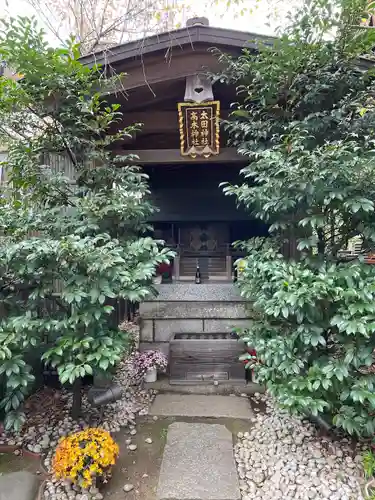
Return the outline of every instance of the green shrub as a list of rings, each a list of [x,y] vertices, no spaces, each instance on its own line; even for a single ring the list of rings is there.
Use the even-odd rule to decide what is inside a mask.
[[[263,381],[282,406],[301,413],[320,414],[351,434],[372,435],[375,430],[375,377],[371,370],[375,345],[375,267],[365,264],[362,257],[345,259],[342,251],[354,236],[362,243],[361,254],[372,253],[375,247],[375,187],[372,181],[375,177],[375,110],[373,69],[358,69],[358,54],[374,45],[374,30],[361,30],[353,27],[360,19],[366,2],[346,1],[306,1],[289,29],[271,46],[259,46],[257,53],[245,49],[239,59],[220,54],[227,69],[216,78],[238,85],[238,100],[226,125],[232,144],[250,161],[242,171],[243,182],[238,185],[224,184],[224,193],[246,207],[251,215],[269,225],[269,238],[237,243],[247,252],[246,267],[239,281],[242,294],[253,303],[258,316],[244,336],[257,353],[256,361],[249,356],[248,368],[254,367],[259,380]],[[331,16],[336,7],[339,15]]]

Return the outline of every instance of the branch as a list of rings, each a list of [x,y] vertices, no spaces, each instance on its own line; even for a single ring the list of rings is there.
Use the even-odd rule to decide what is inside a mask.
[[[37,14],[37,15],[41,17],[43,21],[52,33],[59,41],[64,47],[66,44],[66,39],[61,37],[60,37],[58,29],[57,30],[51,20],[54,16],[54,14],[50,7],[49,2],[43,2],[43,6],[40,0],[26,0],[33,8]],[[60,22],[60,28],[62,23]]]
[[[71,313],[71,309],[64,304],[59,298],[56,294],[51,293],[45,298],[47,298],[52,301],[55,301],[63,310],[69,314]]]
[[[53,125],[59,136],[62,140],[67,153],[74,167],[78,170],[78,163],[73,152],[66,141],[64,136],[59,129],[58,124],[54,116],[48,114],[47,116],[52,119]],[[46,121],[45,117],[41,116],[38,112],[29,105],[27,107],[36,117],[41,119],[49,128],[51,124]],[[66,193],[64,193],[55,186],[54,186],[57,192],[62,195],[66,197],[67,203],[71,206],[76,207],[67,197]]]
[[[93,49],[98,45],[100,38],[101,38],[104,25],[104,21],[106,13],[108,6],[109,0],[105,0],[106,3],[105,4],[102,11],[100,25],[98,30],[96,30],[96,39],[92,46],[91,50],[95,50]]]

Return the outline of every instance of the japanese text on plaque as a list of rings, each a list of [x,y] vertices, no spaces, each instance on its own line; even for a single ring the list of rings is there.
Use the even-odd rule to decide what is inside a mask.
[[[211,155],[219,154],[219,102],[213,102],[211,103],[205,103],[201,105],[197,104],[191,104],[183,103],[179,104],[180,133],[181,147],[181,155],[189,155],[193,157],[200,155],[207,157]]]

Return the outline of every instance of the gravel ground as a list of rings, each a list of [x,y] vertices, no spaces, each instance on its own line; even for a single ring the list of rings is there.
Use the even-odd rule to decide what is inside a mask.
[[[32,415],[21,434],[0,433],[0,444],[16,445],[42,455],[42,461],[46,470],[50,473],[53,454],[60,438],[71,433],[89,427],[100,427],[114,433],[126,428],[131,437],[135,429],[136,415],[147,415],[149,407],[156,394],[152,391],[147,391],[142,388],[141,380],[136,378],[136,373],[133,367],[133,358],[131,356],[119,364],[113,382],[123,388],[123,395],[121,399],[112,404],[106,406],[102,415],[96,408],[92,408],[84,394],[82,408],[84,417],[78,421],[74,421],[69,415],[73,396],[67,391],[56,391],[56,410],[48,413],[48,418],[45,417],[45,411],[42,406],[37,413]],[[89,491],[73,486],[67,482],[52,479],[47,481],[44,496],[45,500],[101,500],[103,496],[96,487],[92,487]],[[38,425],[32,425],[35,420]],[[133,325],[133,329],[138,327]]]
[[[360,445],[355,445],[347,439],[334,440],[320,436],[314,426],[276,408],[269,397],[256,394],[253,400],[255,418],[247,432],[243,429],[237,434],[238,440],[235,446],[235,454],[243,500],[364,500],[361,490],[363,484],[362,457],[363,450]],[[137,431],[135,425],[137,415],[145,416],[156,393],[144,390],[140,380],[136,378],[131,357],[118,366],[114,381],[124,388],[123,397],[115,403],[107,406],[102,416],[83,397],[83,413],[85,418],[77,422],[70,418],[71,395],[65,391],[58,392],[58,406],[46,417],[45,409],[41,407],[35,419],[31,419],[20,435],[0,434],[0,444],[6,444],[22,446],[43,456],[43,465],[51,473],[51,460],[60,437],[90,426],[100,426],[114,433],[125,430],[124,438],[127,447],[135,446]],[[44,500],[102,500],[104,495],[94,487],[86,490],[52,479],[47,481]],[[128,496],[139,487],[138,483],[128,493],[120,488],[119,498]],[[143,447],[150,446],[142,436]],[[118,478],[119,486],[122,478]]]
[[[256,395],[255,400],[265,407],[265,412],[256,414],[253,427],[247,433],[238,432],[238,440],[235,446],[235,455],[243,500],[312,500],[363,500],[361,489],[363,474],[361,461],[363,450],[360,445],[354,445],[348,439],[334,440],[319,435],[316,428],[307,422],[291,416],[275,407],[268,396]]]

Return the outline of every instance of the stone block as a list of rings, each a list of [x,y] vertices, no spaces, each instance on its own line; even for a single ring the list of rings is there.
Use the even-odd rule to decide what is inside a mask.
[[[231,330],[235,327],[241,328],[245,328],[251,326],[251,320],[241,319],[204,319],[204,333],[223,333],[227,332]]]
[[[247,420],[251,419],[253,415],[248,398],[235,396],[211,395],[185,394],[172,394],[166,393],[157,395],[149,411],[150,415],[170,417],[182,417],[213,418],[230,418],[234,419]]]
[[[148,297],[148,302],[155,301],[209,301],[213,302],[218,301],[226,301],[233,302],[235,301],[246,302],[235,285],[231,283],[220,283],[216,282],[216,283],[198,285],[193,283],[178,283],[155,285],[158,295],[153,299]]]
[[[203,323],[201,319],[154,319],[155,339],[156,342],[169,342],[172,338],[175,333],[199,333],[203,332]]]
[[[25,471],[18,471],[0,476],[0,500],[35,500],[39,485],[39,481],[36,476],[29,472]]]
[[[142,318],[155,318],[170,319],[187,318],[191,319],[204,318],[209,318],[222,319],[229,318],[233,319],[240,318],[240,319],[247,318],[251,315],[251,311],[249,305],[243,302],[193,302],[186,301],[172,302],[164,302],[146,302],[140,304],[140,314]]]
[[[223,425],[211,424],[175,422],[168,427],[167,441],[163,456],[156,498],[160,500],[241,500],[240,492],[233,452],[232,435]]]
[[[153,320],[151,319],[147,319],[141,318],[140,323],[140,341],[143,342],[152,342],[153,340]]]

